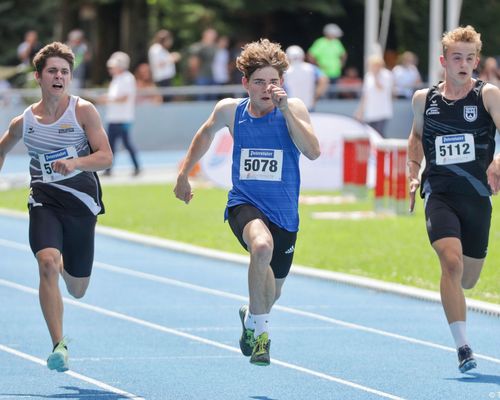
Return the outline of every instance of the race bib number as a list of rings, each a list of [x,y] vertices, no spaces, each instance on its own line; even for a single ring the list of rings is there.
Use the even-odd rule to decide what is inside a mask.
[[[435,141],[436,159],[436,165],[444,165],[464,163],[476,160],[475,159],[475,153],[474,136],[471,134],[457,134],[453,135],[438,136]]]
[[[241,149],[240,170],[240,180],[253,180],[276,181],[281,181],[282,174],[283,150],[265,149]]]
[[[70,145],[70,147],[58,150],[53,152],[41,154],[40,153],[39,158],[43,179],[43,181],[48,183],[51,182],[55,182],[66,179],[70,178],[82,172],[81,170],[76,170],[71,173],[67,175],[63,175],[54,171],[53,170],[53,164],[56,160],[79,158],[75,147]]]

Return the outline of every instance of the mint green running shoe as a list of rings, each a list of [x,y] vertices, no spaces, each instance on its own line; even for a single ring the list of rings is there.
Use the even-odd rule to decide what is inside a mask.
[[[243,304],[239,310],[239,314],[242,326],[242,334],[239,341],[241,351],[243,355],[248,357],[252,355],[252,353],[254,346],[254,330],[248,329],[245,327],[244,322],[245,317],[248,310],[248,306]]]
[[[68,355],[67,340],[68,339],[64,338],[55,345],[53,351],[50,355],[47,360],[47,367],[51,370],[55,370],[58,372],[64,372],[68,370]]]
[[[269,355],[271,341],[268,336],[268,332],[264,332],[255,339],[255,343],[252,354],[250,359],[250,363],[260,366],[268,366],[270,363],[270,353]]]

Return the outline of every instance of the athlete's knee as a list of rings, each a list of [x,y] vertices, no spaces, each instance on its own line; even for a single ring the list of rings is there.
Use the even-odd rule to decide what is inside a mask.
[[[463,259],[461,254],[452,250],[444,250],[440,256],[441,266],[443,274],[448,276],[455,277],[462,276],[463,270]]]
[[[465,277],[465,275],[462,279],[462,283],[461,284],[463,289],[470,289],[474,288],[479,279],[479,277]]]
[[[39,252],[37,255],[37,259],[39,267],[40,275],[41,278],[50,278],[57,277],[61,270],[61,258],[59,253],[51,252]]]
[[[250,246],[250,250],[251,256],[255,259],[260,261],[267,266],[270,262],[272,257],[273,249],[273,245],[271,241],[264,239],[257,238],[253,242]]]
[[[85,294],[87,290],[88,286],[88,281],[76,282],[71,282],[67,281],[67,289],[69,294],[73,297],[77,299],[78,299],[82,298]]]

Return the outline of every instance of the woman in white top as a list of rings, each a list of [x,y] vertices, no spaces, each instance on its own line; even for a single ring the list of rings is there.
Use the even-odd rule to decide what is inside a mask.
[[[355,113],[355,118],[366,123],[379,132],[382,137],[384,137],[387,122],[393,117],[393,77],[391,71],[385,68],[385,63],[382,57],[377,55],[372,55],[368,60],[368,71],[364,77],[362,90],[362,94],[359,106]]]
[[[129,153],[134,166],[134,175],[141,173],[136,151],[130,140],[130,130],[135,118],[135,112],[136,92],[137,90],[135,76],[128,70],[130,62],[129,56],[123,52],[119,51],[112,54],[107,63],[109,73],[112,77],[107,94],[103,100],[107,105],[106,114],[106,120],[108,124],[108,132],[111,149],[115,154],[116,145],[118,140],[122,141],[124,146]],[[105,175],[111,175],[111,169],[107,169]]]

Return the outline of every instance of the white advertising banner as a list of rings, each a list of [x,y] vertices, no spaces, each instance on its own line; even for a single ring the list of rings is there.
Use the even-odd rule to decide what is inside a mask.
[[[348,136],[365,137],[370,134],[369,129],[363,124],[353,118],[341,115],[318,113],[311,113],[311,119],[314,130],[320,142],[321,156],[312,162],[303,156],[300,157],[301,185],[302,189],[317,190],[337,190],[342,188],[343,180],[343,137]],[[233,141],[229,132],[227,128],[218,131],[211,146],[201,161],[201,167],[203,174],[217,186],[228,188],[232,187],[231,178],[231,170]]]

